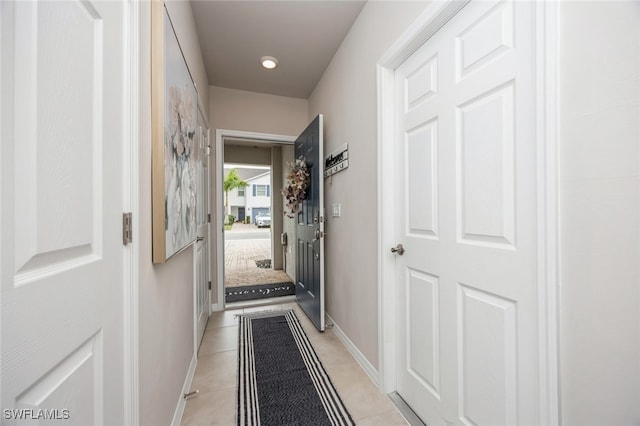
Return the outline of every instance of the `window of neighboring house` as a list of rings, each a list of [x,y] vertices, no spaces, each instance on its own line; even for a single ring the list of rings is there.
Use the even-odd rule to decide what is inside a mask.
[[[238,188],[238,196],[244,197],[245,195],[245,188]]]
[[[254,185],[253,188],[253,195],[256,196],[270,196],[270,185]]]

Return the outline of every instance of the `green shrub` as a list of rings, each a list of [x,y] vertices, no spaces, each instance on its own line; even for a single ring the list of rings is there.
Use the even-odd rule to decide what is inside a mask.
[[[231,215],[229,215],[228,218],[227,223],[228,225],[232,225],[235,221],[235,216]]]
[[[251,219],[249,216],[246,216],[244,219],[244,223],[247,224],[249,224]]]

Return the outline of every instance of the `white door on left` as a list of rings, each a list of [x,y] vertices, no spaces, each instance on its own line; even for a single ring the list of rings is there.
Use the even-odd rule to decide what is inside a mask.
[[[203,113],[199,108],[198,121],[198,148],[196,152],[197,200],[196,220],[197,224],[197,239],[194,258],[195,268],[194,274],[195,278],[194,298],[195,326],[195,345],[194,349],[197,353],[203,338],[210,312],[209,284],[210,280],[209,265],[209,183],[210,176],[209,171],[209,130]]]
[[[123,194],[123,142],[128,136],[125,113],[129,99],[125,55],[128,51],[127,2],[86,1],[1,2],[0,71],[2,102],[0,110],[0,177],[1,366],[1,390],[2,424],[49,424],[48,419],[68,419],[65,425],[124,425],[123,303],[124,287],[122,230]]]

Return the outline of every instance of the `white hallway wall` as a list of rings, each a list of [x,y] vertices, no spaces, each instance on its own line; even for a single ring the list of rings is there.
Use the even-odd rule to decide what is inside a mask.
[[[325,127],[325,152],[330,152],[345,143],[349,143],[349,169],[333,176],[332,183],[325,179],[325,205],[329,210],[334,203],[342,204],[342,217],[334,218],[328,215],[326,227],[327,235],[325,242],[327,311],[373,366],[378,369],[377,224],[377,107],[376,63],[387,49],[427,6],[426,2],[383,1],[379,2],[367,2],[309,99],[309,118],[323,112]]]
[[[221,129],[275,134],[296,136],[306,127],[308,112],[308,101],[304,99],[285,97],[244,91],[213,86],[209,86],[209,122],[211,129]]]
[[[140,93],[139,200],[139,257],[139,347],[140,425],[168,425],[173,416],[193,354],[193,253],[189,248],[161,265],[152,265],[151,248],[152,235],[151,226],[151,157],[150,30],[150,2],[140,2]],[[182,1],[170,1],[166,4],[189,67],[199,89],[198,93],[201,103],[208,109],[208,85],[198,41],[195,31],[190,3]]]
[[[560,327],[562,420],[564,425],[621,425],[640,424],[640,187],[640,2],[562,2],[560,9],[560,79],[559,186],[561,261],[561,292]]]
[[[308,101],[304,99],[277,96],[231,89],[214,86],[209,86],[209,123],[214,147],[216,129],[220,129],[282,135],[296,136],[302,132],[308,123]],[[217,270],[217,249],[215,244],[212,244],[212,272]],[[210,200],[217,200],[215,181],[212,179]],[[241,162],[237,156],[233,155],[229,158],[225,157],[225,161],[234,162]],[[211,295],[213,304],[217,304],[217,293],[212,290]],[[270,153],[269,157],[265,157],[265,164],[270,164]],[[237,148],[233,148],[236,154],[240,152]],[[219,154],[214,151],[212,159]],[[217,275],[213,272],[213,279]]]

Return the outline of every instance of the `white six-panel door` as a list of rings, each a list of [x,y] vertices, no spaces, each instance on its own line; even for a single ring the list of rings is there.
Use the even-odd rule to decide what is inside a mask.
[[[125,56],[127,50],[126,2],[98,2],[88,1],[5,2],[1,3],[1,171],[1,273],[2,409],[24,409],[28,411],[3,412],[2,424],[14,425],[16,416],[67,419],[65,425],[124,425],[123,304],[124,295],[122,223],[123,203],[123,140],[128,137],[124,114],[128,104]]]
[[[198,144],[196,169],[197,183],[197,208],[196,212],[197,232],[197,238],[194,257],[195,267],[194,309],[195,315],[195,351],[197,352],[203,337],[209,315],[210,304],[208,287],[210,278],[209,261],[209,183],[210,176],[209,171],[209,130],[201,110],[199,108],[198,123]]]
[[[396,143],[397,243],[404,244],[405,254],[396,258],[398,330],[397,391],[429,426],[453,424],[497,425],[538,424],[539,387],[538,364],[536,229],[536,177],[534,73],[534,14],[531,2],[471,1],[396,70]]]

